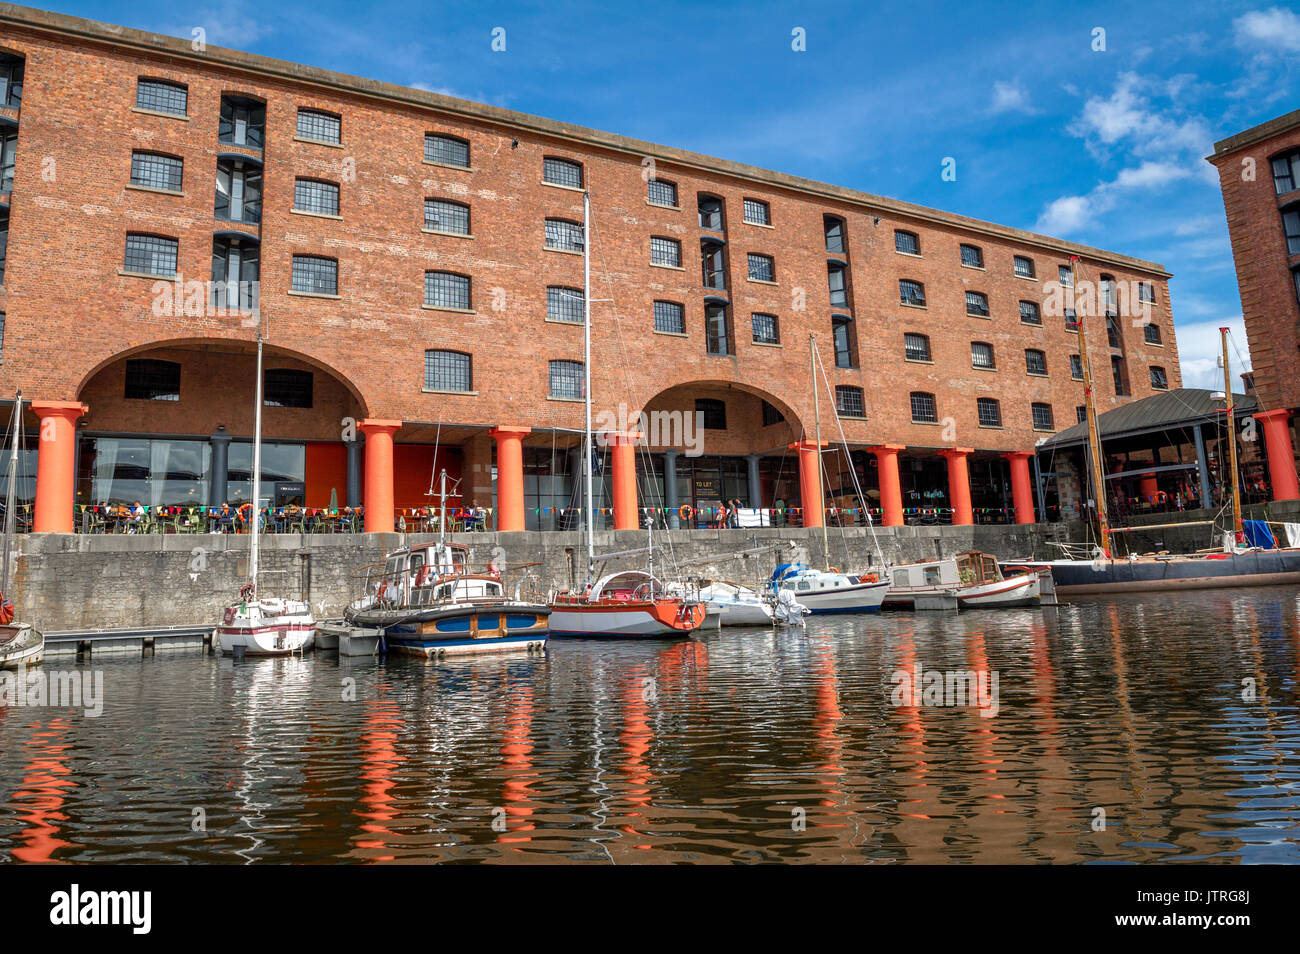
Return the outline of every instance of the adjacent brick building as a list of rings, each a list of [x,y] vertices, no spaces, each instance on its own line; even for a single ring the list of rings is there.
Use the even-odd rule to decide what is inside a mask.
[[[267,326],[266,466],[274,492],[316,507],[365,501],[368,528],[391,527],[390,509],[427,505],[436,470],[461,478],[458,499],[495,507],[501,528],[570,526],[582,423],[583,191],[591,198],[592,393],[602,430],[622,430],[644,410],[702,417],[702,445],[652,432],[641,449],[616,436],[599,450],[616,526],[636,526],[634,507],[710,507],[723,498],[792,511],[817,524],[811,335],[829,380],[819,390],[822,436],[852,449],[826,455],[830,501],[852,506],[850,465],[887,524],[916,508],[943,510],[946,520],[1034,519],[1028,460],[1035,441],[1076,421],[1084,390],[1076,368],[1079,342],[1054,283],[1077,256],[1080,294],[1101,410],[1181,383],[1165,270],[1157,264],[873,195],[457,99],[132,30],[0,3],[0,130],[4,137],[1,391],[35,401],[31,427],[44,426],[34,492],[37,529],[70,529],[76,503],[205,504],[247,495],[256,325]]]
[[[1215,152],[1209,159],[1219,172],[1253,369],[1251,384],[1263,410],[1254,416],[1261,420],[1274,499],[1300,499],[1296,468],[1293,414],[1300,406],[1300,109],[1264,123],[1215,144]]]

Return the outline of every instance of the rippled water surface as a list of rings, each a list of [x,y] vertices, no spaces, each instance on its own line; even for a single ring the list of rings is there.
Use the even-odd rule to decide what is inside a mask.
[[[804,635],[733,629],[685,642],[552,642],[547,653],[450,661],[305,659],[248,661],[193,655],[125,661],[50,661],[45,669],[102,670],[106,703],[98,719],[70,709],[0,708],[0,861],[373,862],[401,861],[574,862],[887,862],[1300,861],[1300,589],[1280,588],[1113,599],[1048,609],[813,619]],[[997,714],[971,706],[896,705],[894,672],[990,670],[998,675]]]

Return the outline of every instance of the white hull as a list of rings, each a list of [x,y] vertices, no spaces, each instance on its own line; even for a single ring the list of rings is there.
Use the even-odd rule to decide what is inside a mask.
[[[905,587],[891,588],[884,603],[892,608],[912,608],[916,596],[951,593],[956,597],[959,608],[1005,608],[1038,605],[1040,597],[1039,578],[1037,574],[1026,574],[998,581],[955,587],[941,585],[924,587]]]
[[[771,606],[762,602],[736,601],[717,599],[704,599],[706,606],[720,615],[719,626],[768,626],[772,623],[773,613]]]
[[[603,609],[575,610],[553,608],[549,618],[551,635],[588,636],[598,637],[605,635],[632,636],[685,636],[686,632],[663,623],[649,611],[639,610],[607,610]]]
[[[42,635],[28,627],[28,632],[21,633],[12,640],[0,645],[0,669],[15,669],[39,663],[43,657],[44,647],[44,639]]]
[[[807,591],[796,589],[793,593],[799,603],[808,608],[812,613],[871,612],[879,610],[889,587],[888,583],[878,582],[847,587],[841,587]]]
[[[264,600],[257,603],[242,602],[227,607],[217,631],[218,644],[223,652],[233,654],[240,650],[247,655],[285,655],[302,652],[313,646],[316,624],[305,603],[279,600]]]

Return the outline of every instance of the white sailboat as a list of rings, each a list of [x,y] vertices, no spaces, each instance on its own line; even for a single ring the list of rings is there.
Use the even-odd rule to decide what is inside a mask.
[[[217,633],[219,647],[225,653],[255,655],[284,655],[302,651],[313,646],[316,626],[308,604],[303,600],[263,597],[258,588],[260,532],[261,528],[260,495],[261,441],[263,392],[263,333],[260,325],[257,340],[255,426],[252,477],[250,544],[250,580],[241,589],[238,599],[225,607]]]
[[[23,400],[21,392],[17,392],[14,403],[11,432],[10,464],[7,484],[2,564],[0,572],[0,669],[8,668],[17,669],[40,662],[44,649],[44,636],[30,623],[15,620],[13,604],[4,596],[9,592],[11,563],[15,529],[16,483],[19,460]]]

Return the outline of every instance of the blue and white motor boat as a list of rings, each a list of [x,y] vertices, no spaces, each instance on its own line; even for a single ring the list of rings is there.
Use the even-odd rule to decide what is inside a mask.
[[[889,581],[879,581],[874,574],[856,575],[844,574],[833,569],[817,570],[801,563],[778,565],[768,584],[776,595],[786,590],[814,614],[878,612],[890,585]]]

